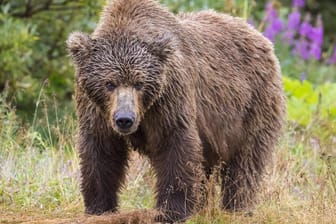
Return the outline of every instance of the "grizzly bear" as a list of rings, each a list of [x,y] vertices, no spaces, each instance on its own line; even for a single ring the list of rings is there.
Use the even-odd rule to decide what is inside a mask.
[[[251,209],[265,166],[269,161],[283,125],[285,110],[285,99],[283,91],[279,62],[274,54],[272,44],[257,31],[241,19],[212,11],[205,11],[175,15],[153,0],[116,0],[106,6],[97,27],[91,35],[75,31],[67,41],[67,46],[74,63],[76,71],[76,105],[79,125],[78,146],[81,162],[81,188],[87,214],[99,214],[116,211],[118,204],[118,193],[123,183],[130,153],[133,149],[148,157],[156,174],[156,207],[163,215],[156,217],[160,221],[172,222],[184,220],[204,205],[206,190],[204,185],[216,166],[220,168],[222,197],[221,208],[231,211]]]

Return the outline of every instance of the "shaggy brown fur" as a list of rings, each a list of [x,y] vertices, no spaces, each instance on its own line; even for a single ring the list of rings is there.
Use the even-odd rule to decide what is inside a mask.
[[[273,52],[272,44],[253,28],[240,19],[210,11],[205,11],[175,16],[152,0],[115,0],[105,8],[99,24],[92,35],[76,32],[69,37],[67,44],[76,68],[76,98],[79,123],[79,139],[78,146],[81,160],[82,188],[87,214],[99,214],[109,211],[115,211],[117,207],[117,194],[123,182],[129,153],[132,148],[149,157],[157,176],[156,193],[158,209],[164,212],[165,216],[159,218],[168,221],[184,220],[203,204],[201,191],[204,176],[208,177],[215,166],[221,166],[222,186],[222,208],[234,211],[247,209],[251,206],[266,163],[269,159],[281,129],[285,112],[285,100],[282,88],[279,64]]]

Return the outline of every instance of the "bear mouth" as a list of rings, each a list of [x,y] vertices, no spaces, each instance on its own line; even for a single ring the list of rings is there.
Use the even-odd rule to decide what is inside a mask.
[[[136,131],[136,129],[134,130],[126,129],[128,130],[123,129],[119,129],[119,127],[116,131],[120,134],[124,136],[132,134]]]
[[[138,124],[137,126],[137,124],[133,124],[131,127],[127,128],[121,128],[116,125],[114,121],[114,124],[112,126],[115,132],[119,133],[120,135],[125,136],[132,134],[137,131]]]

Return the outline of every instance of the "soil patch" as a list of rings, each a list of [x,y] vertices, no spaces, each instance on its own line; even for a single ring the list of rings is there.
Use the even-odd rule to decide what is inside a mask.
[[[62,214],[47,214],[32,212],[24,212],[4,211],[0,211],[0,223],[3,224],[42,224],[146,224],[155,223],[154,218],[156,213],[155,210],[146,209],[137,210],[117,213],[115,214],[108,214],[100,216],[94,216],[77,213],[77,214],[64,213]]]

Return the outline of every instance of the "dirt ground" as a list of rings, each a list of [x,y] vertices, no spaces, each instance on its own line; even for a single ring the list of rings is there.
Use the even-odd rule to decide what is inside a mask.
[[[127,212],[123,212],[116,214],[111,214],[100,216],[91,216],[78,212],[79,213],[65,212],[54,212],[52,213],[40,211],[22,211],[18,212],[12,211],[0,211],[0,223],[3,224],[61,224],[128,224],[143,224],[154,223],[155,210],[146,210],[142,209],[144,210],[139,210]]]

